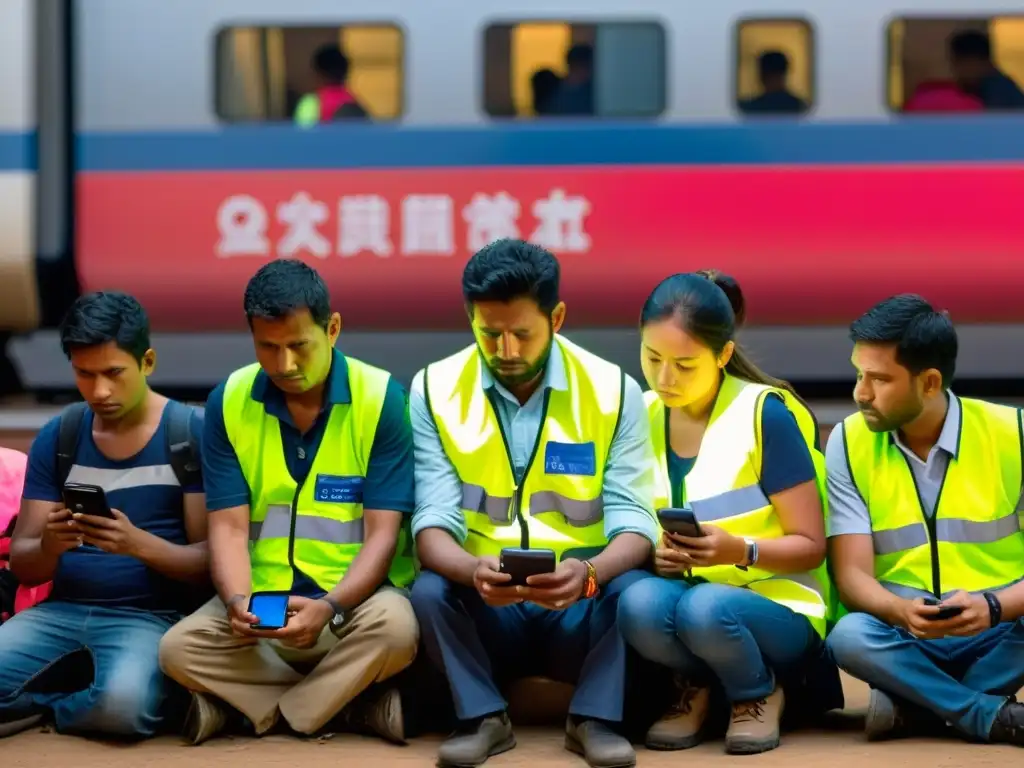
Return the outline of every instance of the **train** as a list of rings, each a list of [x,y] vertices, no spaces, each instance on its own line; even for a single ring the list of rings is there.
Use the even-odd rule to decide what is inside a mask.
[[[387,0],[342,6],[330,0],[6,0],[0,12],[0,201],[0,327],[17,335],[10,345],[28,385],[46,387],[71,382],[52,330],[68,303],[81,291],[119,288],[140,297],[150,314],[162,358],[156,380],[207,387],[251,356],[241,304],[244,282],[268,258],[302,258],[322,271],[345,321],[345,348],[408,379],[419,366],[469,340],[459,289],[460,269],[475,248],[495,237],[518,236],[546,244],[560,256],[570,333],[632,371],[637,368],[635,321],[644,296],[667,273],[714,266],[739,278],[749,301],[747,343],[773,372],[801,381],[849,381],[847,323],[877,299],[901,291],[919,292],[948,310],[964,331],[963,378],[1024,379],[1024,357],[1003,352],[1024,339],[1024,236],[1017,219],[1024,188],[1024,114],[908,114],[900,108],[915,86],[948,75],[945,41],[957,29],[985,30],[1002,69],[1024,83],[1024,25],[1017,2],[993,0],[975,8],[960,0],[864,0],[858,3],[729,0],[697,5],[661,0],[448,0],[426,3]],[[310,58],[324,42],[337,42],[350,58],[350,85],[373,119],[298,127],[288,119],[297,94],[311,87]],[[529,79],[540,68],[564,72],[566,50],[581,43],[593,50],[594,115],[558,118],[531,114]],[[790,86],[809,106],[802,114],[751,116],[737,106],[757,89],[756,60],[767,49],[788,55]]]

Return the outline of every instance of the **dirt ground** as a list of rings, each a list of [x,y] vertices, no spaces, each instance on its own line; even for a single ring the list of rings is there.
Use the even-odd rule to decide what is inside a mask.
[[[158,766],[187,766],[191,768],[244,765],[248,768],[301,765],[305,768],[334,768],[339,764],[355,766],[433,766],[439,737],[424,738],[405,748],[387,745],[369,738],[344,735],[323,741],[305,741],[280,735],[260,739],[228,738],[215,740],[196,748],[183,746],[175,739],[163,738],[132,746],[115,746],[35,730],[0,742],[0,766],[35,768],[154,768]],[[862,717],[867,701],[867,689],[859,682],[844,678],[848,709],[836,719],[831,730],[785,734],[781,748],[768,754],[751,757],[730,757],[723,754],[721,742],[707,744],[684,753],[657,753],[638,748],[638,765],[644,768],[666,768],[683,764],[751,764],[765,768],[801,766],[805,768],[863,768],[872,762],[879,768],[937,768],[1002,766],[1020,760],[1021,752],[1016,747],[973,745],[946,738],[908,740],[867,744],[862,733]],[[487,768],[586,766],[582,759],[563,750],[561,733],[557,729],[517,728],[518,748],[488,761]]]

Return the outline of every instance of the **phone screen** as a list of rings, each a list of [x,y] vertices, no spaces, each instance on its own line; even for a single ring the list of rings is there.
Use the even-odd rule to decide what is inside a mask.
[[[255,594],[250,598],[249,612],[257,617],[257,623],[252,625],[254,629],[279,629],[285,626],[287,617],[288,594]]]

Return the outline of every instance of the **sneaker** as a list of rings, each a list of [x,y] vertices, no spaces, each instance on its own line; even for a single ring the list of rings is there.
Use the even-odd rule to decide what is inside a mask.
[[[201,744],[222,731],[226,725],[227,717],[222,707],[210,697],[199,693],[193,693],[191,703],[184,723],[184,739],[193,746]]]

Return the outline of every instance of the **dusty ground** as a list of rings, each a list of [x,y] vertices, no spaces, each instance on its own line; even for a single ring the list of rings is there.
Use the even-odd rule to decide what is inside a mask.
[[[253,739],[219,739],[196,748],[186,747],[173,739],[160,739],[134,746],[114,746],[34,731],[8,739],[0,744],[0,766],[42,768],[148,768],[158,766],[186,766],[196,768],[243,765],[247,768],[300,765],[304,768],[333,768],[338,765],[362,766],[432,766],[439,738],[425,738],[403,749],[365,738],[341,735],[325,742],[312,742],[281,736]],[[761,766],[766,768],[799,766],[803,768],[863,768],[873,762],[877,768],[952,768],[957,765],[984,768],[1020,761],[1022,753],[1015,747],[971,745],[948,739],[920,739],[868,744],[862,735],[860,717],[866,705],[866,689],[859,683],[845,679],[848,709],[829,732],[801,732],[785,735],[780,749],[757,757],[730,757],[723,755],[720,741],[682,753],[655,753],[638,748],[638,765],[644,768],[728,763]],[[488,768],[584,766],[582,759],[564,751],[558,729],[518,729],[519,747],[487,762]]]

